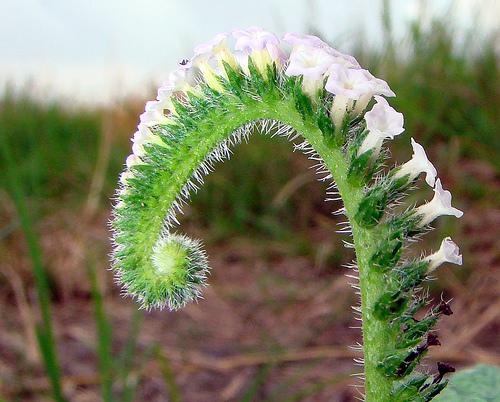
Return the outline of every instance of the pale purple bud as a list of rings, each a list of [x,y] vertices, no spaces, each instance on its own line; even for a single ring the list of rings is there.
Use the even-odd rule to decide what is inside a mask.
[[[429,263],[426,272],[429,273],[433,271],[441,265],[442,263],[447,262],[452,263],[458,265],[462,265],[462,256],[460,253],[459,247],[452,241],[451,237],[445,237],[442,242],[439,250],[426,258]]]
[[[425,152],[425,149],[412,138],[411,137],[411,142],[413,149],[413,155],[411,160],[402,165],[395,175],[395,177],[402,177],[409,174],[409,181],[413,180],[422,172],[426,173],[426,181],[429,186],[434,187],[435,182],[437,174],[437,171],[433,164],[429,161]]]
[[[201,55],[209,53],[214,53],[220,48],[225,48],[225,42],[226,38],[231,34],[227,33],[219,33],[211,40],[205,43],[194,48],[195,55]]]
[[[452,194],[447,190],[443,190],[440,179],[437,178],[434,189],[434,196],[431,201],[416,208],[415,213],[417,215],[421,215],[422,217],[419,223],[420,226],[424,226],[428,224],[438,217],[444,215],[454,216],[459,219],[464,213],[451,205],[452,199]]]

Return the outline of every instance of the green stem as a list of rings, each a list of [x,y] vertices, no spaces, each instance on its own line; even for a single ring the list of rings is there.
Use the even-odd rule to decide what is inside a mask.
[[[268,105],[265,109],[279,112],[273,117],[293,126],[313,147],[322,159],[333,177],[343,201],[352,231],[359,272],[359,283],[361,298],[362,324],[364,360],[365,392],[366,401],[375,401],[380,402],[390,400],[390,394],[391,380],[382,374],[377,368],[384,350],[395,339],[394,332],[386,321],[378,320],[370,313],[375,302],[383,294],[385,287],[383,280],[383,274],[375,272],[369,268],[368,262],[374,251],[376,240],[373,230],[360,227],[353,218],[363,195],[363,187],[350,184],[347,179],[348,163],[339,149],[330,147],[324,140],[322,133],[316,126],[305,124],[297,113],[291,113],[291,108],[283,109],[279,107]]]
[[[385,401],[389,400],[391,380],[385,376],[377,368],[384,350],[392,343],[395,338],[393,331],[387,321],[378,320],[371,314],[375,301],[383,294],[385,285],[383,281],[383,274],[372,271],[368,265],[368,261],[373,252],[373,248],[375,241],[372,231],[361,228],[357,225],[353,219],[350,219],[357,258],[357,263],[359,271],[359,282],[361,297],[362,322],[365,380],[365,396],[367,401]]]
[[[135,257],[124,262],[132,261],[130,270],[124,263],[122,280],[125,284],[129,279],[124,275],[131,275],[129,288],[135,287],[137,295],[147,302],[162,289],[150,291],[147,279],[158,281],[156,271],[150,268],[151,255],[154,244],[159,235],[163,217],[178,195],[180,190],[207,155],[235,130],[248,123],[264,119],[279,121],[290,126],[304,137],[321,158],[332,175],[344,203],[352,231],[359,271],[365,368],[365,392],[367,401],[381,402],[390,400],[390,390],[391,380],[384,376],[377,368],[384,350],[396,337],[388,323],[376,319],[371,313],[374,303],[384,292],[383,274],[372,272],[368,263],[377,242],[373,230],[361,227],[356,222],[354,218],[364,193],[363,184],[353,184],[348,181],[348,173],[349,163],[340,147],[333,145],[333,139],[323,134],[314,118],[304,117],[297,110],[292,99],[268,99],[247,100],[243,111],[239,105],[225,104],[225,113],[213,107],[206,110],[206,114],[196,122],[192,132],[184,136],[181,146],[171,147],[168,161],[170,165],[162,179],[160,171],[158,181],[148,185],[155,190],[137,201],[134,213],[128,217],[124,212],[116,226],[128,228],[126,234],[134,239],[130,250],[139,254]],[[138,269],[134,267],[138,261],[145,267],[141,272],[143,279],[137,281]],[[145,192],[137,186],[136,192],[142,196]]]

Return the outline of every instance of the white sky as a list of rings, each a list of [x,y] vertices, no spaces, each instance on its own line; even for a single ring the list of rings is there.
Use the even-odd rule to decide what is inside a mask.
[[[324,39],[340,43],[339,50],[348,52],[354,36],[361,28],[366,31],[371,44],[380,44],[380,11],[382,0],[256,0],[241,2],[234,0],[78,0],[5,0],[0,3],[0,92],[8,82],[19,88],[27,85],[40,96],[61,97],[69,101],[104,102],[132,93],[144,94],[145,90],[161,84],[175,66],[178,59],[191,57],[193,47],[210,39],[216,34],[237,27],[245,30],[254,24],[272,31],[280,36],[286,32],[305,32],[313,19],[315,29],[323,34]],[[471,26],[477,6],[484,12],[480,25],[485,30],[500,29],[500,0],[430,0],[427,5],[436,13],[445,12],[453,2],[460,25]],[[422,0],[392,0],[392,14],[396,32],[402,33],[407,22],[416,17]]]

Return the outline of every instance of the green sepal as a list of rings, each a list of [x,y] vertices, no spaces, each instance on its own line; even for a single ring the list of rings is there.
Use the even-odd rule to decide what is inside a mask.
[[[387,354],[383,357],[378,365],[378,368],[386,377],[394,379],[402,378],[403,376],[396,374],[401,366],[413,351],[403,350],[396,350]]]
[[[363,121],[364,122],[365,112],[366,114],[366,109],[364,110],[356,116],[351,119],[349,123],[349,127],[351,128]],[[365,125],[366,127],[366,123],[364,123],[364,127]],[[353,106],[354,109],[355,105],[355,103]]]
[[[427,297],[423,296],[413,298],[407,307],[402,313],[402,314],[393,321],[392,325],[396,327],[400,327],[402,325],[409,325],[407,324],[415,321],[414,317],[417,312],[427,303]]]
[[[408,210],[401,214],[392,218],[388,219],[380,225],[380,230],[386,232],[386,239],[399,239],[403,240],[407,238],[415,236],[423,232],[423,228],[418,227],[418,223],[421,219],[420,216],[416,216],[414,213],[414,210]]]
[[[409,350],[396,350],[385,355],[379,364],[378,367],[386,377],[395,379],[399,378],[403,378],[410,374],[422,358],[427,352],[429,348],[426,347]]]
[[[186,101],[180,101],[172,97],[172,102],[174,105],[177,120],[182,122],[182,125],[180,126],[178,131],[182,131],[187,134],[197,127],[197,124],[199,120],[199,111],[193,112],[192,106]]]
[[[385,321],[391,320],[397,317],[405,310],[409,300],[410,300],[410,296],[407,294],[399,290],[395,291],[389,291],[382,294],[373,307],[373,314],[376,318],[380,320]]]
[[[442,381],[434,384],[429,382],[431,376],[423,374],[417,374],[416,376],[406,379],[399,383],[397,387],[391,392],[391,402],[426,402],[430,401],[444,389],[448,385],[448,380]]]
[[[403,243],[400,239],[394,239],[379,243],[378,247],[376,252],[372,254],[369,263],[371,268],[379,272],[385,272],[390,269],[394,267],[399,260],[401,255]]]
[[[353,150],[353,152],[350,164],[348,171],[348,179],[351,184],[364,184],[370,180],[366,180],[364,173],[370,159],[373,150],[370,150],[358,156],[357,157],[356,150]]]
[[[399,327],[404,326],[404,329],[400,335],[395,345],[395,348],[400,349],[412,347],[419,343],[424,337],[438,321],[442,314],[448,315],[452,314],[447,303],[442,302],[434,307],[420,320],[416,320],[414,317],[415,313],[425,304],[426,298],[422,297],[421,298],[412,300],[412,302],[408,308],[393,322],[393,326]]]
[[[304,122],[314,115],[312,102],[309,97],[303,92],[302,87],[302,76],[298,77],[294,77],[294,85],[292,91],[294,101],[296,109],[301,115]]]
[[[248,56],[248,67],[250,74],[250,80],[253,87],[260,96],[261,96],[266,92],[267,88],[267,83],[261,73],[259,72],[250,56]]]
[[[266,69],[267,75],[267,86],[270,90],[266,93],[267,97],[267,98],[271,98],[275,100],[277,100],[281,98],[280,92],[274,89],[277,89],[277,85],[278,80],[276,64],[273,61],[272,65],[267,65]]]
[[[368,228],[376,226],[382,218],[385,212],[385,208],[387,204],[387,193],[384,188],[377,186],[377,187],[370,189],[365,195],[358,207],[358,210],[355,216],[356,221],[362,226]]]
[[[335,135],[335,141],[337,146],[342,146],[344,143],[348,135],[350,124],[350,118],[351,112],[347,111],[342,122],[341,127],[336,130]]]
[[[348,180],[351,185],[357,186],[367,184],[371,180],[377,169],[381,164],[384,159],[386,154],[386,150],[382,150],[376,160],[372,163],[372,157],[373,149],[369,150],[358,156],[357,153],[357,148],[351,148],[352,152],[351,160],[348,171]],[[366,129],[364,133],[367,133]]]
[[[394,388],[391,393],[391,401],[397,402],[406,401],[424,401],[427,399],[420,399],[424,396],[420,392],[420,390],[424,385],[431,377],[428,374],[417,373],[407,378],[406,378],[399,382],[397,384]]]
[[[243,90],[242,90],[244,83],[244,79],[241,70],[237,71],[232,68],[226,61],[222,60],[223,67],[226,73],[227,79],[223,84],[224,88],[232,93],[241,99],[247,98]]]
[[[384,179],[388,194],[388,201],[389,203],[395,200],[399,196],[409,189],[412,183],[408,181],[409,177],[409,173],[403,177],[393,178],[390,174]],[[395,169],[399,171],[399,167]]]
[[[328,110],[323,101],[320,100],[316,109],[317,124],[323,135],[327,143],[330,144],[335,137],[335,127],[331,118]]]
[[[402,349],[415,346],[422,341],[425,334],[436,324],[438,320],[437,316],[432,315],[425,318],[420,321],[413,320],[407,323],[407,327],[402,333],[394,346],[399,349]]]
[[[407,263],[401,266],[396,272],[399,285],[399,289],[402,291],[408,291],[417,286],[426,278],[426,269],[429,265],[429,261],[421,260]]]
[[[402,361],[395,371],[395,376],[402,378],[408,375],[412,372],[414,368],[427,353],[428,349],[426,348],[421,350],[412,350],[407,356],[404,361]]]
[[[444,389],[446,388],[449,382],[449,380],[445,380],[435,384],[433,384],[424,390],[423,392],[421,391],[423,395],[427,397],[428,398],[423,400],[426,402],[430,401],[433,399]]]

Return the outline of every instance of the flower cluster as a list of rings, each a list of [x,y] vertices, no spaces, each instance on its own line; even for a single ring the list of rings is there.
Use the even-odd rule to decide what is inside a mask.
[[[142,157],[146,154],[145,145],[164,145],[164,141],[153,128],[160,126],[176,125],[176,105],[190,97],[202,97],[202,84],[220,92],[226,91],[220,79],[228,79],[228,68],[251,76],[249,62],[262,76],[266,76],[269,66],[273,67],[281,74],[282,80],[288,77],[299,77],[302,92],[307,95],[313,104],[318,101],[323,90],[329,97],[328,114],[336,131],[347,118],[352,119],[362,115],[366,128],[365,135],[360,142],[355,155],[360,159],[366,155],[363,167],[375,165],[385,140],[392,139],[404,131],[404,116],[391,107],[385,97],[396,96],[386,82],[373,76],[368,70],[362,68],[354,57],[344,54],[333,48],[316,36],[286,33],[281,40],[275,34],[254,26],[246,31],[236,29],[216,35],[213,39],[195,48],[193,57],[189,60],[181,60],[178,69],[170,73],[168,80],[159,88],[157,99],[146,103],[145,111],[141,116],[137,131],[133,137],[132,155],[127,158],[126,164],[129,169],[144,163]],[[427,185],[434,187],[435,196],[432,201],[420,206],[413,211],[413,216],[418,216],[418,226],[424,227],[441,215],[461,216],[462,212],[451,206],[451,193],[443,189],[435,168],[428,159],[423,147],[412,138],[413,156],[411,160],[395,168],[390,177],[393,181],[402,180],[405,185],[414,182],[421,173],[425,173]],[[444,260],[460,264],[460,259],[442,257],[443,253],[434,259],[429,270],[433,269]],[[121,182],[125,183],[133,174],[128,170],[121,175]],[[380,217],[388,201],[383,193],[384,201],[381,206],[377,198]],[[365,110],[373,98],[375,102],[370,110]],[[369,217],[373,222],[378,223],[380,218]],[[292,48],[288,55],[284,52],[287,46]],[[372,193],[382,194],[375,189]],[[373,203],[367,203],[370,209]],[[450,239],[446,244],[453,244]]]
[[[404,132],[404,116],[389,105],[386,97],[396,96],[388,84],[361,67],[354,57],[339,52],[315,36],[288,33],[281,38],[256,26],[246,31],[236,29],[216,35],[213,39],[195,48],[193,58],[182,60],[159,89],[156,100],[147,102],[133,139],[132,153],[126,160],[127,169],[122,173],[114,213],[114,269],[127,292],[136,297],[146,308],[167,306],[174,310],[199,296],[208,274],[208,262],[199,242],[169,231],[178,224],[176,214],[203,182],[203,177],[214,169],[214,163],[228,158],[231,146],[256,131],[295,138],[300,134],[305,140],[296,147],[318,162],[318,172],[326,172],[346,205],[341,211],[348,217],[357,254],[360,277],[359,286],[380,291],[364,309],[370,309],[362,329],[374,339],[392,339],[380,356],[365,364],[379,369],[383,376],[400,381],[408,374],[430,346],[439,345],[439,340],[429,332],[440,316],[452,314],[446,304],[434,307],[422,321],[414,319],[415,313],[427,303],[426,295],[417,296],[418,286],[442,263],[463,264],[459,249],[450,237],[445,237],[438,252],[413,260],[401,257],[407,243],[426,231],[436,218],[445,214],[461,218],[463,213],[451,205],[451,193],[444,189],[423,147],[412,138],[413,158],[384,174],[383,161],[387,154],[383,144]],[[430,383],[425,375],[393,389],[393,395],[424,395],[420,400],[428,400],[446,385],[440,376]],[[434,191],[434,199],[400,213],[398,207],[406,192],[415,187],[422,172],[426,182]],[[377,400],[388,400],[370,389],[372,381],[367,378],[367,393]],[[375,282],[367,286],[362,280]]]
[[[211,40],[194,48],[195,55],[189,60],[183,60],[179,68],[171,73],[168,80],[159,89],[156,101],[147,102],[145,111],[140,117],[139,134],[134,136],[134,154],[140,156],[142,149],[140,145],[156,141],[151,136],[144,134],[146,128],[155,125],[172,123],[171,116],[176,113],[172,99],[180,99],[187,94],[200,93],[200,83],[204,83],[219,91],[224,91],[218,77],[227,78],[226,64],[232,68],[250,74],[248,65],[249,57],[258,71],[265,75],[268,67],[274,64],[278,70],[284,70],[284,75],[301,77],[303,91],[314,101],[317,97],[318,90],[324,89],[333,96],[330,114],[335,125],[340,126],[347,113],[354,115],[359,114],[365,109],[372,97],[376,96],[377,103],[365,118],[370,132],[359,152],[371,151],[375,155],[379,152],[383,139],[392,138],[403,131],[403,119],[401,114],[392,109],[381,95],[388,96],[396,96],[386,82],[373,76],[368,70],[362,69],[354,57],[344,54],[333,48],[315,36],[289,33],[283,36],[283,42],[293,47],[288,57],[277,35],[257,27],[253,27],[246,31],[235,29],[227,33],[218,34]],[[138,159],[129,159],[130,164],[138,163]],[[233,51],[227,46],[230,40],[233,44]]]

